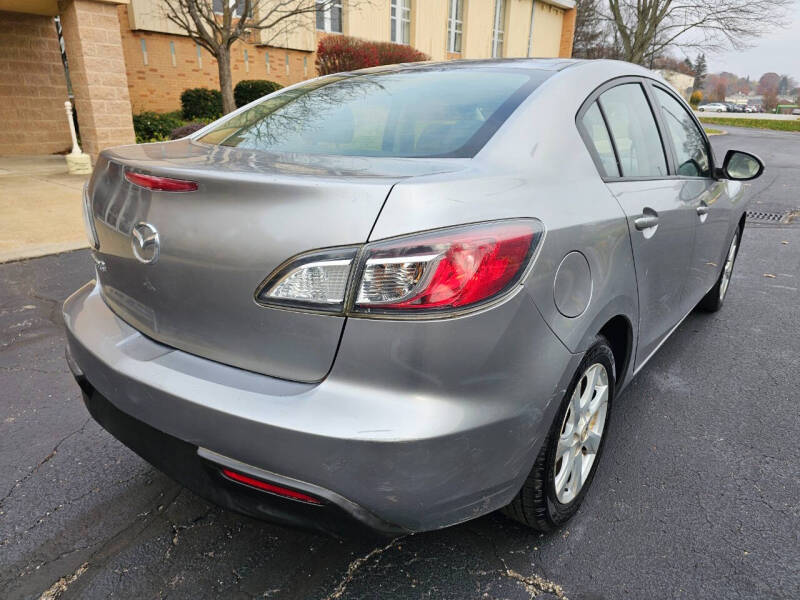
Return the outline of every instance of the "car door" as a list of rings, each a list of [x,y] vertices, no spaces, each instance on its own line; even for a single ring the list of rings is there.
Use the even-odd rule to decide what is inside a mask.
[[[584,106],[578,116],[579,127],[609,188],[616,197],[627,217],[637,281],[639,301],[638,345],[634,365],[639,367],[652,354],[685,314],[684,289],[692,253],[695,214],[693,208],[681,199],[682,181],[670,176],[671,160],[660,134],[657,122],[642,81],[637,78],[625,78],[608,84],[596,92]]]
[[[695,211],[695,224],[694,246],[688,274],[685,297],[687,312],[695,305],[715,283],[719,276],[721,256],[727,249],[732,212],[732,207],[724,181],[713,179],[713,156],[706,135],[684,104],[671,92],[661,85],[651,84],[652,97],[657,108],[673,156],[675,175],[681,182],[681,200]]]

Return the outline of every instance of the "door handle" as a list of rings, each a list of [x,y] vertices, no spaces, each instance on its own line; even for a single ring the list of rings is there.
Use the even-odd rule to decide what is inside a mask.
[[[657,215],[649,214],[644,214],[634,220],[634,225],[636,229],[641,231],[657,226],[659,220]]]
[[[702,216],[707,215],[709,211],[709,207],[704,204],[700,204],[696,209],[697,215]]]

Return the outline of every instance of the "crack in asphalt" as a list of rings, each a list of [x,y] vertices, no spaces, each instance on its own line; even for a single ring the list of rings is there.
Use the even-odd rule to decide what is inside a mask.
[[[13,538],[18,539],[26,535],[41,525],[46,519],[62,509],[90,495],[99,491],[99,488],[93,488],[74,497],[66,499],[64,502],[40,515],[40,516],[34,519],[34,523],[29,527],[15,536]],[[151,470],[145,470],[123,480],[116,481],[105,487],[108,489],[123,485],[144,475],[145,476],[153,474]],[[0,547],[7,546],[12,540],[10,537],[0,542]]]
[[[40,595],[39,600],[57,600],[64,591],[88,569],[88,562],[84,562],[77,570],[67,577],[62,577],[55,582],[51,587],[46,590]]]
[[[382,547],[376,547],[364,556],[357,558],[350,563],[343,579],[341,580],[332,593],[325,597],[323,600],[335,600],[341,597],[359,569],[375,556],[380,556],[398,544],[406,536],[401,536],[393,539],[390,543]]]
[[[89,416],[78,429],[68,434],[58,441],[51,452],[43,459],[29,472],[23,477],[15,482],[7,492],[0,500],[0,507],[12,495],[15,490],[23,484],[38,471],[41,467],[52,459],[57,453],[60,446],[68,439],[75,435],[82,433],[91,420]]]

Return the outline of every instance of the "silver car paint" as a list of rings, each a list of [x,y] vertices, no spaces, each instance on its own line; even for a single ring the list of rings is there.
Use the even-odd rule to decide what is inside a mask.
[[[227,207],[192,206],[190,193],[157,211],[148,195],[139,196],[133,213],[162,225],[167,259],[164,276],[153,282],[144,265],[115,281],[109,273],[131,258],[126,233],[135,216],[101,232],[100,256],[109,264],[98,285],[87,285],[64,303],[70,350],[89,380],[120,409],[167,433],[239,461],[333,491],[387,521],[414,531],[445,526],[489,512],[508,503],[524,481],[582,353],[609,319],[621,316],[630,327],[633,360],[616,366],[623,385],[710,286],[744,208],[738,184],[708,182],[709,192],[678,176],[663,181],[603,183],[576,128],[574,119],[585,98],[602,83],[620,76],[654,77],[650,72],[621,62],[577,63],[555,74],[522,104],[474,159],[377,161],[356,159],[315,160],[310,172],[251,153],[221,152],[215,160],[206,147],[187,141],[106,152],[102,158],[165,174],[200,179],[211,171],[227,173],[218,197],[237,184],[237,195]],[[496,306],[455,318],[420,321],[350,318],[266,309],[251,302],[254,288],[274,266],[296,253],[317,247],[356,243],[457,224],[512,217],[536,217],[545,224],[546,234],[528,278],[507,298]],[[136,310],[110,298],[106,288],[116,288],[148,307],[148,293],[136,289],[149,281],[158,290],[208,288],[210,304],[238,309],[216,324],[206,307],[169,295],[155,301],[171,320],[154,329],[136,318]],[[580,251],[589,263],[591,300],[580,315],[568,318],[555,306],[556,273],[566,254]],[[687,211],[648,238],[628,223],[658,188],[665,210]],[[214,211],[214,224],[239,224],[254,244],[245,250],[210,224],[206,210]],[[277,191],[276,216],[259,206],[259,189]],[[329,210],[321,198],[334,187],[349,200]],[[696,203],[704,199],[711,209],[704,224],[697,218]],[[531,68],[561,66],[564,61],[527,61]],[[95,184],[95,213],[108,194]],[[204,247],[191,240],[194,234],[218,240]],[[714,225],[714,242],[705,239],[706,225]],[[172,302],[180,303],[185,313],[173,312]],[[259,235],[278,236],[261,244]],[[278,375],[281,379],[236,368]]]

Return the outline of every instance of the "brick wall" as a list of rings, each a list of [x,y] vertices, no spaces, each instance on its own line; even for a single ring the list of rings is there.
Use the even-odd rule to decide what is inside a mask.
[[[564,58],[571,58],[573,47],[575,26],[577,9],[573,8],[564,12],[562,23],[562,27],[560,44],[558,56]]]
[[[53,19],[48,17],[9,12],[0,12],[0,155],[17,155],[55,153],[70,149],[71,141],[64,106],[68,96],[65,77]]]
[[[153,32],[131,30],[126,6],[118,6],[119,22],[131,103],[134,115],[144,111],[168,112],[180,109],[180,95],[185,89],[199,87],[219,89],[218,69],[216,61],[205,49],[199,48],[189,37]],[[287,85],[315,77],[314,53],[248,44],[238,41],[233,45],[231,63],[234,85],[242,79],[266,79]],[[269,69],[264,57],[269,53]],[[286,59],[289,55],[289,68],[287,74]],[[146,62],[142,44],[143,40],[146,50]],[[248,60],[245,64],[245,50]]]
[[[95,157],[103,148],[134,143],[135,138],[133,130],[130,105],[118,24],[116,5],[90,0],[59,0],[59,9],[65,46],[70,68],[70,75],[74,93],[84,151]]]

